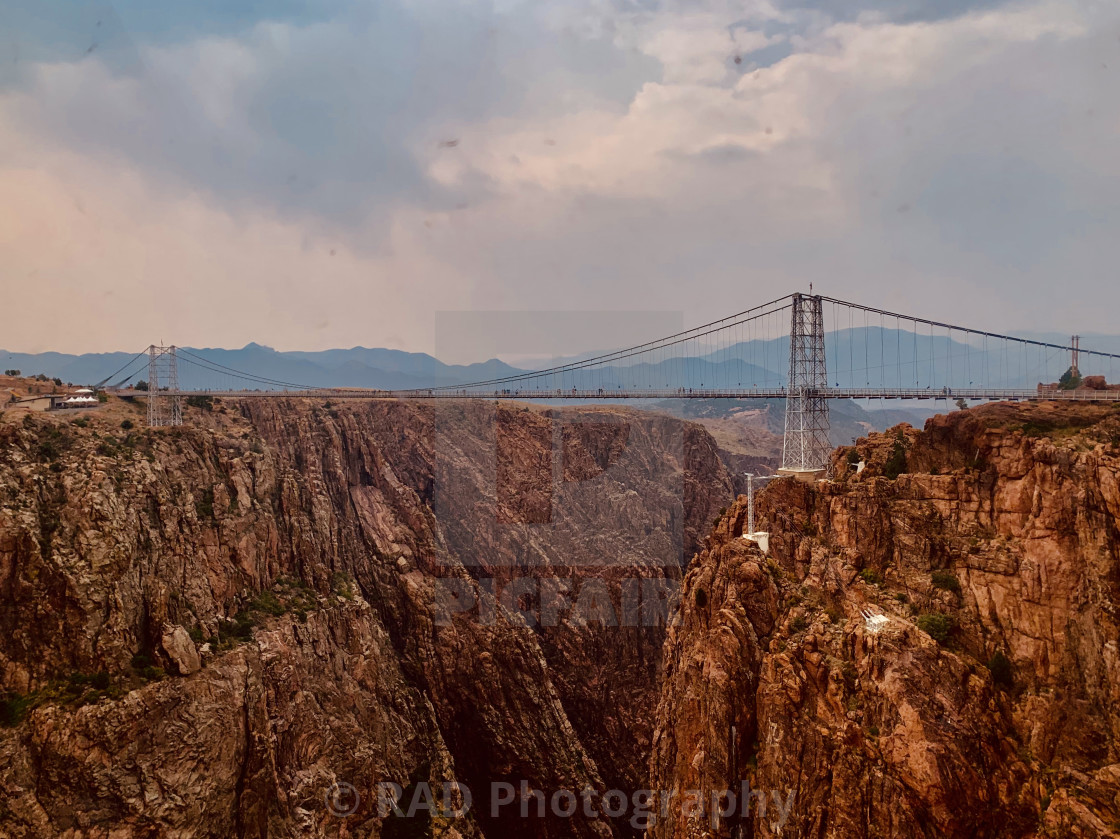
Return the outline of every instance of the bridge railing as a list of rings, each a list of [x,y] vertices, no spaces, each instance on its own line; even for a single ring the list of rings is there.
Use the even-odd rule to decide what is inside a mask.
[[[737,388],[733,389],[699,388],[614,390],[606,389],[501,389],[492,391],[472,390],[384,390],[349,388],[329,389],[224,391],[220,390],[183,390],[178,392],[181,397],[204,396],[231,398],[290,398],[345,399],[394,398],[403,399],[499,399],[506,400],[563,399],[586,400],[641,399],[651,400],[674,399],[785,399],[789,391],[784,388]],[[1089,390],[946,388],[826,388],[815,392],[827,399],[854,399],[1004,401],[1033,401],[1120,402],[1120,390]],[[124,398],[146,397],[149,392],[136,390],[107,390],[110,394]]]

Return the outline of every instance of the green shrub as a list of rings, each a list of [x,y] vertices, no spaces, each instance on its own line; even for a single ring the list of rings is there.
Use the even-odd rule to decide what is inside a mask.
[[[917,626],[940,644],[945,644],[955,627],[955,620],[950,616],[938,613],[927,613],[918,617]]]
[[[120,424],[120,428],[127,431],[134,428],[134,423],[128,419],[124,419]]]
[[[202,490],[198,499],[196,499],[196,513],[200,519],[214,519],[214,490],[209,488]]]
[[[147,666],[141,672],[141,676],[148,681],[158,681],[163,679],[166,675],[166,674],[163,668],[155,666]]]
[[[186,402],[189,407],[195,408],[206,411],[212,411],[214,402],[213,397],[208,395],[194,395],[187,397]]]
[[[869,735],[872,737],[879,737],[879,730],[877,726],[871,725],[868,730]]]
[[[219,629],[219,635],[224,639],[231,637],[244,640],[252,637],[252,631],[257,622],[251,615],[243,611],[237,614],[233,620],[221,621]]]
[[[1013,684],[1013,674],[1011,661],[1008,658],[1001,650],[996,650],[987,665],[992,677],[994,683],[1005,688],[1010,688]]]
[[[860,576],[865,583],[872,585],[881,585],[883,581],[882,577],[876,570],[869,568],[865,568],[860,572]]]
[[[87,686],[99,691],[104,691],[109,689],[111,685],[111,680],[108,673],[102,671],[97,673],[89,675],[79,672],[71,673],[67,678],[67,691],[77,697],[84,693]]]
[[[934,587],[952,592],[958,594],[961,592],[961,585],[957,577],[949,571],[941,570],[934,570],[931,575],[931,580]]]
[[[61,526],[61,521],[56,509],[50,507],[40,509],[39,519],[40,531],[43,544],[43,548],[48,548],[54,535]]]
[[[347,600],[353,600],[355,596],[355,587],[354,582],[348,573],[344,571],[336,571],[332,576],[332,592],[336,595]]]
[[[148,655],[142,652],[139,652],[132,656],[130,663],[132,668],[137,670],[141,670],[152,665],[152,660]]]
[[[255,597],[251,603],[250,608],[274,616],[279,616],[285,613],[285,608],[273,591],[265,590]]]
[[[791,621],[790,626],[791,632],[795,633],[799,633],[808,628],[809,622],[805,615],[798,615]]]
[[[847,462],[850,466],[854,466],[858,464],[861,459],[859,452],[854,446],[848,450],[847,459],[846,457]]]
[[[901,474],[906,473],[908,466],[904,438],[900,437],[896,442],[884,466],[883,471],[884,476],[891,480],[895,479]]]
[[[32,703],[32,697],[13,694],[0,695],[0,727],[14,727],[21,722]]]
[[[781,581],[782,573],[781,566],[772,558],[768,557],[766,560],[766,564],[767,570],[771,577],[776,583]]]

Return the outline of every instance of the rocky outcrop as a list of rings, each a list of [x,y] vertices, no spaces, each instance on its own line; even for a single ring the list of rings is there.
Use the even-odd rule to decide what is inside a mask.
[[[711,437],[690,423],[618,409],[561,410],[455,401],[425,405],[384,400],[328,405],[250,401],[188,408],[188,427],[147,431],[121,404],[82,420],[48,415],[0,419],[0,836],[19,837],[260,836],[625,837],[643,833],[627,816],[532,817],[535,790],[664,791],[650,836],[1017,837],[1115,835],[1120,821],[1120,412],[1094,405],[984,406],[870,436],[835,452],[830,483],[771,482],[758,498],[759,525],[771,531],[768,556],[742,538],[746,503],[725,506],[732,484]],[[421,811],[409,820],[378,810],[377,787],[385,781],[460,803],[453,781],[473,791],[474,807],[461,819]],[[680,611],[667,631],[658,619],[692,554],[683,579]],[[512,784],[513,803],[491,813],[492,782]]]
[[[730,495],[731,483],[708,436],[689,423],[622,410],[573,412],[448,402],[435,407],[388,400],[328,405],[248,401],[190,408],[183,428],[148,430],[121,405],[77,423],[55,416],[20,417],[0,425],[0,711],[0,834],[16,837],[385,835],[595,837],[632,835],[629,824],[602,816],[522,820],[517,803],[492,815],[488,798],[494,781],[546,790],[644,786],[664,627],[625,620],[630,582],[669,589]],[[375,790],[384,781],[410,791],[430,783],[438,796],[456,781],[473,791],[476,806],[462,820],[420,814],[406,823],[378,812]]]
[[[160,645],[163,653],[179,675],[189,675],[201,669],[201,659],[199,652],[189,634],[183,627],[174,625],[165,625],[162,630]]]
[[[673,806],[651,832],[657,837],[722,836],[737,828],[755,836],[1115,836],[1120,825],[1120,412],[1099,406],[994,405],[932,418],[922,432],[905,426],[836,451],[832,481],[809,486],[789,480],[774,481],[759,497],[759,518],[770,531],[770,556],[740,538],[747,512],[742,501],[730,509],[686,574],[679,625],[670,631],[651,767],[654,787],[669,791],[702,790],[702,802],[727,789],[741,793],[738,810],[720,799],[725,816]],[[744,780],[756,791],[746,812],[740,799]],[[775,804],[774,795],[794,797],[788,816]],[[758,792],[770,796],[765,814],[758,807]]]

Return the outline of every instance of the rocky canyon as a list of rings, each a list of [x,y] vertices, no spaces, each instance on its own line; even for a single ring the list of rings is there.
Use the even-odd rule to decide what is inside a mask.
[[[1116,836],[1120,822],[1120,412],[1097,406],[991,405],[934,417],[921,430],[904,425],[835,450],[829,482],[772,481],[757,497],[759,527],[769,532],[769,553],[743,538],[747,512],[727,455],[705,428],[683,419],[621,408],[545,408],[506,402],[196,400],[180,428],[142,429],[142,409],[122,402],[82,417],[7,414],[0,422],[0,837],[144,837],[739,837]],[[618,794],[629,806],[555,809],[559,791]],[[387,783],[407,802],[426,790],[450,807],[384,808]],[[646,820],[633,818],[634,798],[645,790],[656,803]],[[501,787],[509,803],[494,809],[491,790]]]
[[[731,482],[708,435],[686,422],[632,411],[555,411],[464,402],[437,407],[384,400],[322,405],[245,400],[243,404],[189,406],[183,428],[143,429],[126,406],[76,422],[40,414],[0,425],[0,587],[0,669],[6,726],[0,730],[0,835],[21,837],[438,835],[455,836],[614,836],[635,831],[602,815],[524,821],[515,805],[491,817],[485,795],[495,782],[542,789],[635,789],[645,785],[665,621],[682,568],[731,497]],[[439,796],[453,780],[481,799],[460,819],[380,817],[373,791],[378,783],[430,784]],[[354,811],[332,812],[324,793],[341,785],[359,795]]]
[[[1120,565],[1120,412],[1105,407],[995,404],[931,418],[921,432],[906,425],[835,451],[830,482],[774,481],[759,498],[759,519],[770,532],[768,556],[742,537],[747,511],[741,500],[721,520],[686,574],[679,623],[669,630],[651,765],[653,788],[700,791],[705,810],[676,808],[650,832],[655,836],[971,837],[1114,836],[1120,828]],[[735,807],[723,791],[740,794]]]

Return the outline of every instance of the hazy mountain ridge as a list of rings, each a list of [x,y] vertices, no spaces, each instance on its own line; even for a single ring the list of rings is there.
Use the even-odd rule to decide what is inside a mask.
[[[240,349],[202,348],[181,347],[179,374],[181,386],[220,389],[238,385],[234,378],[215,371],[205,372],[193,363],[192,356],[229,368],[280,382],[321,387],[343,386],[385,389],[412,388],[453,384],[513,374],[518,370],[496,359],[469,365],[448,365],[427,354],[379,348],[334,349],[316,352],[279,351],[253,342]],[[137,356],[119,352],[75,355],[51,352],[36,354],[16,353],[0,350],[0,358],[5,369],[19,369],[26,375],[42,374],[75,383],[97,383],[128,363]],[[120,375],[136,370],[128,380],[132,383],[147,378],[147,370],[141,358]]]
[[[981,387],[1032,388],[1040,382],[1056,381],[1070,363],[1062,349],[1034,347],[1008,351],[997,338],[972,346],[944,335],[919,335],[903,330],[866,326],[826,333],[829,385],[843,387]],[[278,382],[319,387],[361,387],[381,389],[407,389],[446,386],[517,375],[529,371],[496,359],[465,365],[447,364],[429,354],[382,348],[353,347],[315,351],[280,351],[252,342],[239,349],[183,347],[179,372],[183,388],[222,389],[245,386],[244,381],[196,363],[198,359]],[[602,389],[606,392],[629,388],[775,388],[784,386],[788,377],[789,336],[742,341],[723,347],[685,345],[688,359],[638,356],[614,366],[588,368],[510,386],[528,389]],[[133,382],[148,377],[142,358],[120,352],[75,355],[51,352],[32,354],[0,350],[0,366],[32,375],[40,373],[74,383],[98,383],[135,360],[120,376]],[[1105,375],[1111,382],[1120,377],[1120,360],[1082,355],[1081,373]],[[1102,352],[1120,352],[1119,336],[1082,335],[1082,346]],[[1050,334],[1023,334],[1023,338],[1063,345],[1070,339]],[[558,361],[540,365],[538,369],[557,366]]]

